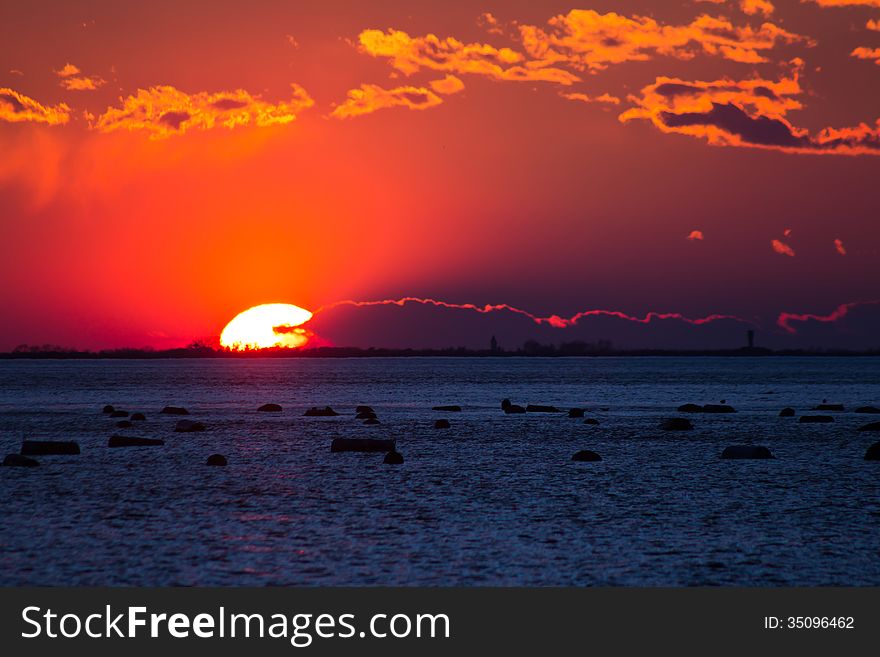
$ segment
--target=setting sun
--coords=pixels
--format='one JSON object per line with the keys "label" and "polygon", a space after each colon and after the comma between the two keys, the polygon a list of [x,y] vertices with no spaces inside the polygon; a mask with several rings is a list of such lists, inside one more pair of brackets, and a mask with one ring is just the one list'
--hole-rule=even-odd
{"label": "setting sun", "polygon": [[274,348],[294,348],[302,346],[308,342],[307,331],[299,327],[312,318],[312,312],[291,304],[274,303],[256,306],[240,313],[227,324],[220,336],[220,346],[235,350]]}

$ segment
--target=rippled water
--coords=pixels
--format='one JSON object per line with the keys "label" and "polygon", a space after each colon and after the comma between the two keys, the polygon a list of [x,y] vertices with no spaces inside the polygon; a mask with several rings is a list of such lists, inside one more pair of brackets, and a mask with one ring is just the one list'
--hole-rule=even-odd
{"label": "rippled water", "polygon": [[[848,412],[855,405],[880,403],[880,361],[869,358],[767,358],[407,359],[111,361],[0,361],[0,453],[18,452],[22,436],[80,441],[82,455],[43,457],[39,468],[0,468],[0,585],[880,585],[880,463],[863,461],[864,450],[880,436],[854,430],[877,417]],[[394,437],[407,462],[388,467],[377,454],[330,454],[329,443],[334,436]],[[683,402],[717,402],[722,398],[739,409],[736,415],[693,416],[695,431],[666,433],[656,427]],[[504,396],[516,402],[590,407],[599,427],[559,415],[503,415],[498,404]],[[803,425],[776,415],[784,405],[806,410],[824,398],[848,404],[831,425]],[[778,458],[768,461],[721,461],[718,456],[725,445],[750,442],[768,445]],[[176,418],[156,413],[165,404],[184,405],[209,428],[202,434],[173,434]],[[147,413],[147,421],[121,431],[99,411],[104,404]],[[165,438],[165,447],[107,449],[111,433]],[[361,402],[374,406],[383,424],[369,428],[354,419],[353,407]],[[343,414],[335,418],[302,418],[305,407],[328,404]],[[581,448],[600,452],[601,463],[572,463],[570,455]],[[228,468],[205,467],[205,458],[216,451],[229,457]],[[257,413],[255,408],[268,401],[283,404],[282,414]],[[430,411],[435,404],[462,404],[461,414]],[[435,431],[433,420],[447,416],[453,428]]]}

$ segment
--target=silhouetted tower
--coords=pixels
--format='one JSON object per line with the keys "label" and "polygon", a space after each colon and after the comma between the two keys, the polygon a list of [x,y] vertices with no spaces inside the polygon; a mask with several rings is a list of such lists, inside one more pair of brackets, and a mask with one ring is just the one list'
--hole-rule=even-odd
{"label": "silhouetted tower", "polygon": [[498,343],[496,338],[494,335],[491,337],[490,344],[490,350],[494,353],[500,351]]}
{"label": "silhouetted tower", "polygon": [[747,330],[747,336],[748,348],[750,349],[754,348],[754,341],[755,331],[753,330]]}

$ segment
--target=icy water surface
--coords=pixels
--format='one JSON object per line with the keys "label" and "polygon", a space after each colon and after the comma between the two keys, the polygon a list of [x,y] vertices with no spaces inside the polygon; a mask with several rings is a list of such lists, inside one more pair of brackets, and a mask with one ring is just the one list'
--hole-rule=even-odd
{"label": "icy water surface", "polygon": [[[880,436],[854,429],[879,417],[850,412],[861,404],[880,405],[880,360],[869,358],[521,358],[307,359],[83,361],[0,361],[0,455],[18,451],[22,437],[79,441],[82,455],[40,457],[40,468],[0,468],[0,585],[880,585],[880,463],[863,461],[864,450]],[[407,462],[398,466],[383,465],[381,454],[331,454],[332,437],[393,437]],[[694,415],[695,431],[666,433],[656,427],[683,402],[716,403],[723,398],[739,410],[735,415]],[[515,402],[588,407],[598,427],[559,415],[503,415],[498,404],[506,396]],[[776,415],[786,405],[803,412],[824,399],[847,404],[832,424],[804,425]],[[766,444],[777,458],[766,461],[720,461],[726,444]],[[186,406],[209,430],[192,435],[172,432],[177,418],[157,414],[167,404]],[[166,439],[165,447],[107,449],[107,438],[113,433]],[[147,421],[121,431],[100,410],[104,404],[147,414]],[[353,418],[355,404],[372,404],[383,424],[369,428]],[[329,404],[342,414],[334,418],[303,418],[306,407]],[[603,462],[571,463],[573,451],[597,450]],[[205,458],[216,451],[229,457],[227,468],[205,467]],[[283,405],[280,415],[256,412],[266,401]],[[433,412],[436,404],[461,404],[462,413]],[[441,416],[451,420],[451,430],[435,430],[432,423]]]}

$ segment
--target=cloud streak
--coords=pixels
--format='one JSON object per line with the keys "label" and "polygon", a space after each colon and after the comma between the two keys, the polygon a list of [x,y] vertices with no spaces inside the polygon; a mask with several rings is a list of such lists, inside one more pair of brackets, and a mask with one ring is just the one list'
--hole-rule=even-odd
{"label": "cloud streak", "polygon": [[774,252],[779,253],[777,254],[793,257],[795,256],[795,251],[787,244],[774,238],[771,242],[771,246]]}
{"label": "cloud streak", "polygon": [[777,320],[777,325],[789,334],[796,334],[797,330],[792,324],[792,322],[805,322],[814,321],[822,323],[834,323],[844,318],[854,309],[861,306],[880,304],[880,300],[870,300],[866,301],[852,302],[839,305],[830,313],[826,315],[808,314],[802,314],[787,312],[780,313]]}
{"label": "cloud streak", "polygon": [[617,311],[596,309],[583,311],[567,317],[562,317],[558,315],[540,316],[507,304],[488,304],[481,306],[469,303],[461,304],[428,298],[410,297],[404,297],[397,299],[392,299],[365,301],[343,300],[322,306],[314,312],[315,316],[325,311],[342,306],[366,307],[377,306],[396,306],[403,307],[408,304],[417,304],[442,308],[464,310],[484,314],[499,312],[508,312],[526,317],[538,325],[546,325],[561,329],[577,325],[580,320],[590,317],[603,316],[621,319],[641,324],[649,324],[653,321],[662,320],[676,320],[693,325],[702,325],[721,320],[731,320],[751,324],[752,322],[734,315],[714,314],[697,318],[691,318],[679,313],[648,312],[642,317],[630,315]]}
{"label": "cloud streak", "polygon": [[606,93],[596,96],[590,96],[586,94],[578,92],[574,92],[568,93],[564,92],[559,94],[560,96],[569,100],[582,102],[590,104],[597,103],[614,105],[618,105],[621,103],[621,99],[608,93]]}

